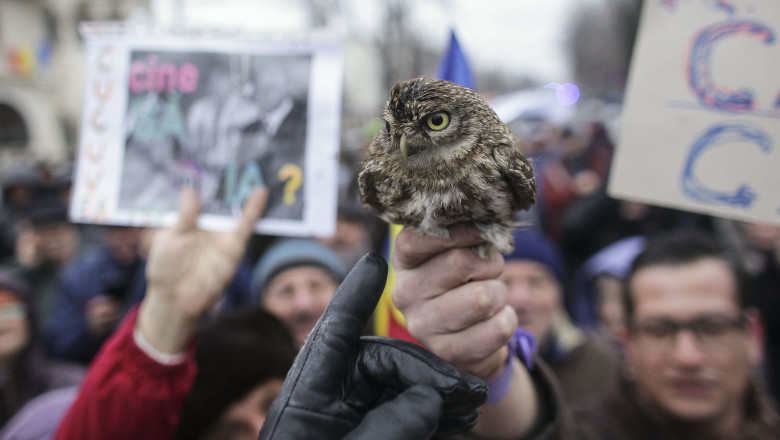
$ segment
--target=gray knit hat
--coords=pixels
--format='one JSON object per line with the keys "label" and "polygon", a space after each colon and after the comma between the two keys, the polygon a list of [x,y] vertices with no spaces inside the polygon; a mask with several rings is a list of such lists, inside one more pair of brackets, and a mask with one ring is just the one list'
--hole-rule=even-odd
{"label": "gray knit hat", "polygon": [[319,267],[327,271],[338,284],[344,279],[347,269],[339,255],[329,248],[313,239],[293,239],[280,242],[272,246],[259,260],[253,269],[251,285],[252,296],[256,303],[259,302],[263,291],[272,278],[284,270],[298,266],[307,266],[311,265]]}

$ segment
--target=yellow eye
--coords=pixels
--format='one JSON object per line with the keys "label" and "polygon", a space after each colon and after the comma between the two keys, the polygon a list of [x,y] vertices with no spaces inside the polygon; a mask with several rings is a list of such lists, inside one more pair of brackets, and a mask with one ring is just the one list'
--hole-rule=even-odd
{"label": "yellow eye", "polygon": [[442,130],[448,126],[450,119],[448,113],[444,112],[438,112],[430,115],[426,118],[426,122],[428,127],[433,130],[437,131]]}

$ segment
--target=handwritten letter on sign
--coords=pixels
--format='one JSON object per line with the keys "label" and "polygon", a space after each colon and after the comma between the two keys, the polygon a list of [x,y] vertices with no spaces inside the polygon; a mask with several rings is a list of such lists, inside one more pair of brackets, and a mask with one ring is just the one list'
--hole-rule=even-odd
{"label": "handwritten letter on sign", "polygon": [[147,37],[96,32],[86,36],[87,64],[85,105],[70,214],[73,221],[82,222],[144,226],[167,226],[175,221],[179,190],[184,184],[198,190],[203,210],[198,224],[205,229],[232,229],[246,199],[256,185],[267,186],[270,195],[267,207],[255,230],[260,233],[280,235],[329,235],[335,231],[342,63],[339,46],[334,43],[226,40],[215,38]]}
{"label": "handwritten letter on sign", "polygon": [[618,144],[609,185],[609,194],[615,197],[747,221],[780,224],[780,60],[780,1],[771,0],[647,0],[644,5],[637,43],[634,52]]}

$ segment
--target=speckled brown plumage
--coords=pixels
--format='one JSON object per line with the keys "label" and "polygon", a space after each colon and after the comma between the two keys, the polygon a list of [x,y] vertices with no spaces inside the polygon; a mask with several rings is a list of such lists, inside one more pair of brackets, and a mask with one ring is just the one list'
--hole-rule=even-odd
{"label": "speckled brown plumage", "polygon": [[459,222],[474,222],[487,243],[476,248],[481,257],[487,258],[496,250],[506,254],[512,251],[512,224],[517,212],[534,204],[536,199],[532,167],[520,151],[513,135],[484,100],[472,90],[447,81],[427,78],[418,78],[398,83],[393,87],[382,115],[386,127],[371,141],[359,180],[360,193],[363,204],[385,221],[418,227],[423,233],[444,238],[449,238],[448,226]]}

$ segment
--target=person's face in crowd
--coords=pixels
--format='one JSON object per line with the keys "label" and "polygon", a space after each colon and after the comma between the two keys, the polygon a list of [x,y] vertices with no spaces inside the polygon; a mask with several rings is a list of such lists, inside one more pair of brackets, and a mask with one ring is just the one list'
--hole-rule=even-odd
{"label": "person's face in crowd", "polygon": [[780,227],[773,225],[761,224],[757,223],[743,222],[742,226],[744,233],[745,239],[749,245],[761,250],[772,250],[780,244]]}
{"label": "person's face in crowd", "polygon": [[622,338],[625,333],[625,313],[623,299],[623,292],[622,281],[614,275],[608,274],[601,274],[596,278],[594,283],[597,301],[597,308],[600,325],[608,337],[616,343],[622,342]]}
{"label": "person's face in crowd", "polygon": [[248,439],[256,439],[267,416],[274,399],[278,396],[282,388],[283,378],[277,378],[266,381],[252,389],[243,399],[231,405],[225,412],[217,423],[228,423],[247,427],[246,432]]}
{"label": "person's face in crowd", "polygon": [[552,273],[544,265],[531,261],[514,260],[505,262],[505,267],[500,279],[506,284],[508,292],[508,304],[514,308],[518,317],[518,325],[531,332],[540,344],[544,344],[551,328],[553,319],[560,302],[561,293],[559,285]]}
{"label": "person's face in crowd", "polygon": [[5,203],[10,206],[19,207],[27,206],[31,204],[34,198],[34,190],[31,186],[21,184],[17,185],[14,185],[6,189],[6,198]]}
{"label": "person's face in crowd", "polygon": [[35,232],[40,238],[39,243],[45,260],[59,263],[65,263],[74,257],[78,250],[78,237],[76,227],[70,223],[56,223],[35,228]]}
{"label": "person's face in crowd", "polygon": [[130,227],[108,226],[104,232],[104,241],[114,257],[121,264],[130,264],[134,262],[139,255],[141,238],[141,228]]}
{"label": "person's face in crowd", "polygon": [[742,405],[752,368],[760,362],[761,344],[760,324],[754,310],[741,312],[737,302],[737,283],[726,263],[717,259],[709,258],[688,264],[649,266],[638,271],[630,281],[630,290],[634,304],[632,329],[626,339],[629,371],[633,374],[639,393],[664,413],[680,421],[718,431],[733,429],[741,422]]}
{"label": "person's face in crowd", "polygon": [[299,348],[303,345],[308,335],[325,309],[328,303],[338,287],[338,283],[324,270],[316,266],[298,266],[284,270],[272,278],[267,285],[262,297],[262,305],[282,321],[291,332]]}
{"label": "person's face in crowd", "polygon": [[30,332],[26,309],[25,305],[15,296],[9,292],[0,289],[0,362],[6,363],[19,353],[28,344],[30,336]]}

